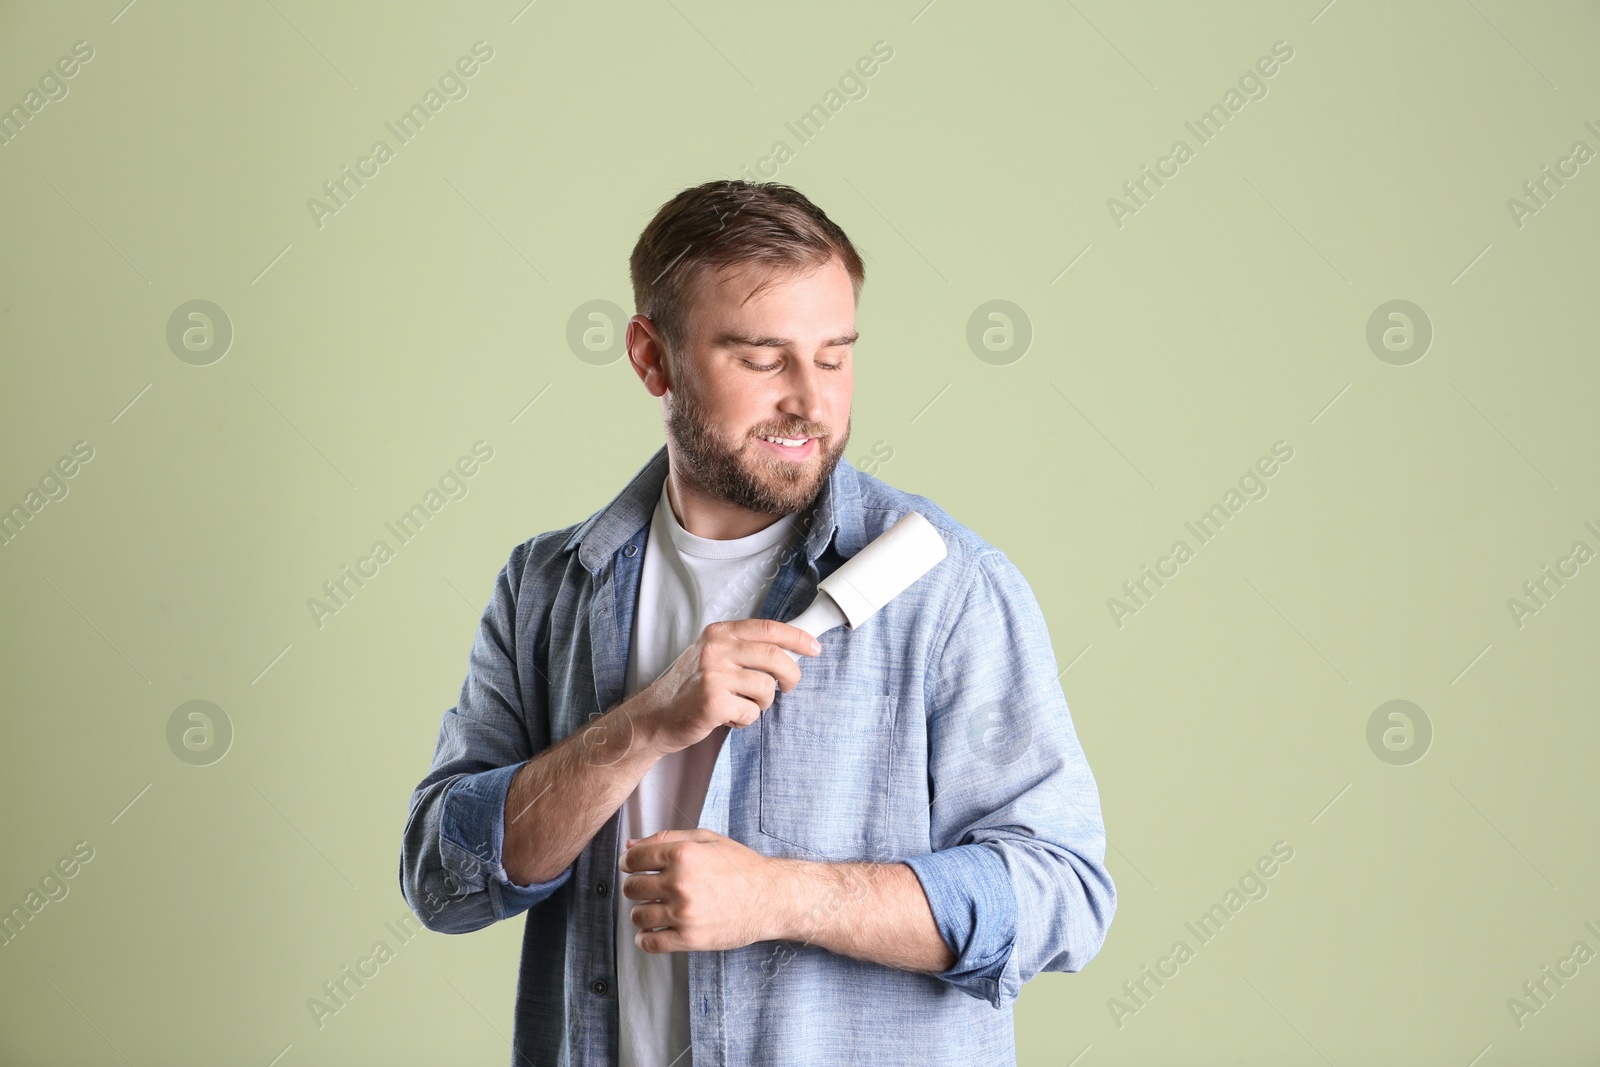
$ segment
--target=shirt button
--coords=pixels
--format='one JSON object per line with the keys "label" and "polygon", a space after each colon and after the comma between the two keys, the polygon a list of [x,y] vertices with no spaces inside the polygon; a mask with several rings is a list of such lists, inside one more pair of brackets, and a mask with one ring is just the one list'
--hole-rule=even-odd
{"label": "shirt button", "polygon": [[624,555],[630,558],[636,555],[638,551],[638,545],[629,543],[624,550]]}
{"label": "shirt button", "polygon": [[595,885],[595,890],[598,895],[603,897],[608,893],[608,886],[606,882],[600,881]]}
{"label": "shirt button", "polygon": [[591,990],[598,995],[604,995],[608,990],[608,985],[606,981],[598,979],[591,982]]}

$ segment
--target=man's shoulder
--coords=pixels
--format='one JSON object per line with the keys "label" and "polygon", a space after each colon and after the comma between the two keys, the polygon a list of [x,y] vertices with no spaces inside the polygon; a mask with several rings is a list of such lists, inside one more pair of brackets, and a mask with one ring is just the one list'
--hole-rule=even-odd
{"label": "man's shoulder", "polygon": [[[920,591],[915,598],[921,609],[940,620],[935,627],[934,649],[946,649],[959,630],[969,635],[965,640],[990,641],[1005,627],[1020,619],[1039,619],[1040,609],[1031,585],[1006,553],[926,496],[894,487],[867,473],[857,471],[858,501],[863,522],[863,547],[914,510],[931,522],[945,543],[947,556],[919,581]],[[933,653],[928,662],[936,663],[942,653]]]}
{"label": "man's shoulder", "polygon": [[946,565],[940,565],[952,582],[960,581],[980,559],[993,563],[1007,562],[1002,551],[968,526],[956,519],[929,497],[893,486],[864,471],[857,470],[855,474],[863,525],[863,547],[895,525],[907,512],[916,511],[929,521],[940,534],[948,553]]}
{"label": "man's shoulder", "polygon": [[513,546],[502,569],[505,584],[511,594],[519,599],[526,594],[533,594],[552,589],[560,583],[567,574],[569,564],[567,544],[572,535],[584,523],[580,521],[564,528],[538,533]]}
{"label": "man's shoulder", "polygon": [[585,519],[559,529],[545,531],[534,535],[513,548],[512,559],[519,560],[524,569],[543,571],[552,566],[563,567],[565,558],[568,554],[568,543],[574,533],[589,520]]}

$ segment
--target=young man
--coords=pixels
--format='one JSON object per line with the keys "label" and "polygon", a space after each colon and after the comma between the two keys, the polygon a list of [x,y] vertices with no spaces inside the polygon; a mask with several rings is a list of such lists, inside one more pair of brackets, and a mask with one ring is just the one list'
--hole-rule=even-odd
{"label": "young man", "polygon": [[[460,934],[526,912],[513,1045],[514,1063],[669,1067],[864,1062],[1014,1064],[1011,1005],[1039,970],[1078,971],[1100,950],[1116,906],[1096,783],[1074,732],[1043,615],[1025,579],[1003,554],[924,497],[899,491],[841,461],[850,434],[855,309],[865,270],[847,235],[802,195],[784,185],[718,181],[680,192],[648,224],[630,260],[637,308],[625,338],[632,367],[662,407],[667,441],[610,504],[580,524],[536,536],[513,549],[481,622],[458,705],[445,713],[431,769],[412,794],[400,865],[402,893],[429,929]],[[817,639],[786,623],[807,606],[824,578],[912,509],[931,520],[949,555],[857,630],[840,627]]]}

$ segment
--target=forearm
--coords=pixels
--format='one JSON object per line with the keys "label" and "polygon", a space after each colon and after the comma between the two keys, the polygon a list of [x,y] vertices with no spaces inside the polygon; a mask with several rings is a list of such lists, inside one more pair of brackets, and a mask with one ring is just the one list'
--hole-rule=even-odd
{"label": "forearm", "polygon": [[781,859],[776,893],[773,937],[816,945],[836,953],[904,970],[928,973],[942,972],[954,965],[957,956],[939,934],[927,897],[916,874],[904,863],[841,863]]}
{"label": "forearm", "polygon": [[664,754],[639,725],[637,701],[624,702],[539,754],[518,771],[507,790],[501,864],[513,881],[522,886],[550,880],[564,870],[629,796],[652,765]]}

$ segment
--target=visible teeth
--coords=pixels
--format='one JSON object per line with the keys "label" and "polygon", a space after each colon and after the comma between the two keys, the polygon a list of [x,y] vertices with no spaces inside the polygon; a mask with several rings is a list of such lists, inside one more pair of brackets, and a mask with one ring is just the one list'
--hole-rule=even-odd
{"label": "visible teeth", "polygon": [[805,444],[808,438],[787,438],[764,435],[762,439],[788,447],[798,447]]}

